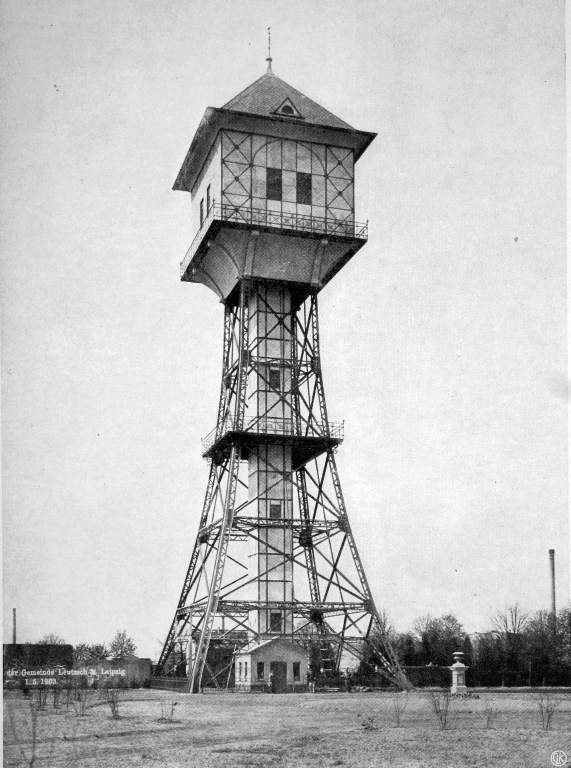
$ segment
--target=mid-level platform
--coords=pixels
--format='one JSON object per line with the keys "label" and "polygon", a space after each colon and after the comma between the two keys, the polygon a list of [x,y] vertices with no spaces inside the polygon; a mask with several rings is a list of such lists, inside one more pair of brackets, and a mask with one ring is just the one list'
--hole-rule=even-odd
{"label": "mid-level platform", "polygon": [[221,430],[213,429],[202,441],[203,457],[218,461],[228,455],[233,445],[238,445],[242,448],[241,459],[247,459],[250,448],[261,443],[271,443],[292,446],[292,468],[295,470],[330,449],[337,447],[343,440],[344,422],[330,422],[326,425],[315,423],[299,427],[291,420],[265,417],[246,420],[242,429],[237,429],[231,421],[226,422]]}

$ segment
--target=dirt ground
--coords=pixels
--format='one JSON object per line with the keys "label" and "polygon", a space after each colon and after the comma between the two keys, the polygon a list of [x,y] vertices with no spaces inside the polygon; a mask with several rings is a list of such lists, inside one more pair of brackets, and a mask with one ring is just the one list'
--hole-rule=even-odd
{"label": "dirt ground", "polygon": [[[282,768],[331,768],[338,765],[347,768],[455,768],[493,766],[516,768],[549,768],[554,750],[564,750],[571,766],[571,694],[551,694],[557,708],[549,731],[541,728],[536,693],[479,693],[480,698],[452,699],[448,728],[441,731],[427,693],[395,694],[381,692],[297,694],[288,695],[215,693],[192,695],[153,690],[125,691],[119,705],[119,719],[112,718],[109,706],[92,691],[84,717],[64,702],[55,710],[50,699],[44,710],[34,711],[18,691],[4,694],[4,766],[32,766],[36,768],[122,768],[141,765],[149,768],[225,768],[278,766]],[[486,725],[486,710],[492,711],[490,728]],[[397,726],[397,709],[402,721]]]}

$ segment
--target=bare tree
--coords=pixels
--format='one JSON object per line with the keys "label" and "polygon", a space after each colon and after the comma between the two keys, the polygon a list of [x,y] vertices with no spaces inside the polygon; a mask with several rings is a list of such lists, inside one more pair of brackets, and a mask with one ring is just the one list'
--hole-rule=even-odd
{"label": "bare tree", "polygon": [[413,632],[417,639],[422,642],[423,637],[429,630],[434,620],[430,614],[426,614],[417,618],[413,623]]}
{"label": "bare tree", "polygon": [[503,666],[502,677],[507,673],[519,673],[523,663],[524,633],[528,623],[528,615],[521,610],[520,605],[516,604],[499,613],[492,619],[493,633],[500,645]]}
{"label": "bare tree", "polygon": [[465,636],[463,628],[458,619],[452,614],[446,614],[438,618],[433,617],[428,614],[415,620],[413,627],[414,631],[420,643],[420,655],[423,663],[433,663],[439,665],[445,665],[450,663],[453,652],[463,647]]}
{"label": "bare tree", "polygon": [[55,633],[48,633],[38,640],[38,644],[51,645],[65,645],[66,641]]}
{"label": "bare tree", "polygon": [[114,657],[123,657],[135,654],[136,648],[134,641],[128,636],[126,630],[118,630],[115,635],[110,645],[110,654]]}
{"label": "bare tree", "polygon": [[498,613],[492,620],[495,633],[503,637],[507,637],[521,634],[527,625],[528,619],[528,614],[524,613],[518,604],[508,607],[502,612]]}
{"label": "bare tree", "polygon": [[393,632],[394,630],[391,624],[387,611],[383,608],[378,611],[379,625],[382,632],[386,635]]}

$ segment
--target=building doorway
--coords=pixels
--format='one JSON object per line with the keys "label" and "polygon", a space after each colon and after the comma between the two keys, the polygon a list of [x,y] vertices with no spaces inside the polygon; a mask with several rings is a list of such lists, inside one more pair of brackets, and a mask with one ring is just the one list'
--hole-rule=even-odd
{"label": "building doorway", "polygon": [[273,677],[273,688],[274,692],[279,693],[284,692],[287,687],[287,666],[286,662],[276,661],[271,661],[270,666],[270,670]]}

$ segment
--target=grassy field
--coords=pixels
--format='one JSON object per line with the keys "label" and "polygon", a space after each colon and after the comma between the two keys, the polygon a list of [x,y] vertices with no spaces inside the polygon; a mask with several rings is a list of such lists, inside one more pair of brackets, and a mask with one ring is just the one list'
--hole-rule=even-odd
{"label": "grassy field", "polygon": [[[92,691],[84,717],[77,714],[72,703],[54,709],[49,699],[45,710],[31,712],[30,703],[18,692],[4,693],[4,766],[44,768],[118,768],[140,766],[151,768],[225,768],[278,766],[282,768],[382,767],[451,768],[498,766],[525,768],[546,768],[552,765],[549,758],[554,750],[565,750],[571,766],[571,694],[551,694],[556,707],[550,730],[542,730],[536,693],[479,693],[480,699],[452,699],[447,730],[441,730],[427,693],[396,694],[375,692],[271,695],[225,694],[189,695],[152,690],[122,692],[118,718],[112,718],[109,706]],[[486,722],[486,712],[490,713],[492,723]],[[400,726],[396,725],[400,709]]]}

